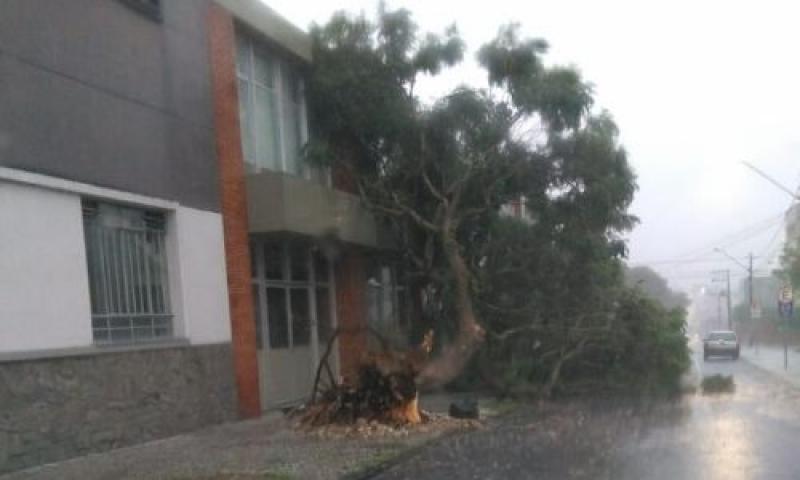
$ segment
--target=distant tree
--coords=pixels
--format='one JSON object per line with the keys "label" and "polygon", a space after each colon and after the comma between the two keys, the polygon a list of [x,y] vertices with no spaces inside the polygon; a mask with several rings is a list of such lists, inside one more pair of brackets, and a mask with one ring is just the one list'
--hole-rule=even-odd
{"label": "distant tree", "polygon": [[684,309],[688,307],[690,302],[688,296],[683,292],[672,290],[669,286],[667,280],[659,275],[656,271],[649,267],[645,266],[636,266],[634,267],[626,268],[625,273],[626,284],[634,288],[638,288],[647,295],[661,303],[665,308],[669,309],[680,308]]}

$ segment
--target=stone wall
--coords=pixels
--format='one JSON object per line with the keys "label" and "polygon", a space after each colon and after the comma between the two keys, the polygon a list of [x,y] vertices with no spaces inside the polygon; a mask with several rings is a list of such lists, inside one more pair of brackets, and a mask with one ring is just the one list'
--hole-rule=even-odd
{"label": "stone wall", "polygon": [[235,419],[236,403],[231,348],[229,344],[198,346],[181,346],[154,349],[112,352],[57,358],[0,362],[0,474],[10,471],[94,452],[102,451],[186,432],[207,425]]}

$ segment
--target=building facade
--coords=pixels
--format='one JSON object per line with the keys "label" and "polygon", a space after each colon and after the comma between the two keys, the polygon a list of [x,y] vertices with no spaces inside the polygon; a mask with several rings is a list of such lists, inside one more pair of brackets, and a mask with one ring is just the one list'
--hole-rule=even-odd
{"label": "building facade", "polygon": [[403,314],[404,292],[374,219],[354,195],[334,183],[330,170],[306,164],[301,153],[309,134],[304,83],[312,61],[310,37],[273,14],[264,5],[220,0],[211,11],[212,78],[216,105],[216,132],[219,158],[225,182],[222,192],[228,244],[228,267],[232,305],[241,307],[233,313],[234,338],[240,385],[242,408],[249,411],[272,408],[297,401],[309,395],[316,367],[336,327],[342,331],[331,359],[334,369],[344,376],[351,374],[367,342],[364,326],[381,328],[397,326]]}
{"label": "building facade", "polygon": [[297,402],[308,396],[315,367],[337,327],[345,331],[333,345],[336,375],[351,374],[367,343],[364,325],[398,330],[404,310],[404,290],[374,220],[353,195],[335,187],[329,171],[303,164],[301,150],[309,135],[303,83],[312,59],[309,38],[258,0],[8,0],[0,4],[0,452],[0,472],[163,437]]}

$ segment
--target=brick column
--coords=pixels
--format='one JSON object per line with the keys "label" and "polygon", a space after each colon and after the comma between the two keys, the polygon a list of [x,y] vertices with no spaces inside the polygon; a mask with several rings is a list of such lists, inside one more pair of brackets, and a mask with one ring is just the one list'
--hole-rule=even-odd
{"label": "brick column", "polygon": [[360,329],[367,325],[366,310],[366,262],[362,253],[349,249],[338,261],[335,268],[337,313],[338,326],[343,329],[352,331],[340,334],[339,341],[340,374],[346,378],[352,378],[357,372],[358,363],[366,349],[367,343],[367,334]]}
{"label": "brick column", "polygon": [[261,416],[259,388],[254,305],[252,294],[247,209],[243,156],[240,137],[238,91],[235,62],[235,35],[233,19],[226,10],[211,2],[209,14],[209,29],[216,151],[218,159],[221,186],[220,191],[224,232],[226,262],[235,374],[238,393],[239,416],[246,418]]}

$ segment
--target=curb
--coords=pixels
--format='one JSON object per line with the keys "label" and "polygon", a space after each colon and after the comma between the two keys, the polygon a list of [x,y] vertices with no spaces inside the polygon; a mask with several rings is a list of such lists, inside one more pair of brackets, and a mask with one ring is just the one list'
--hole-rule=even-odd
{"label": "curb", "polygon": [[746,361],[749,365],[762,372],[768,375],[777,379],[781,380],[787,384],[792,387],[800,390],[800,378],[796,382],[791,380],[785,376],[768,368],[758,364],[746,356],[740,356],[740,359]]}

